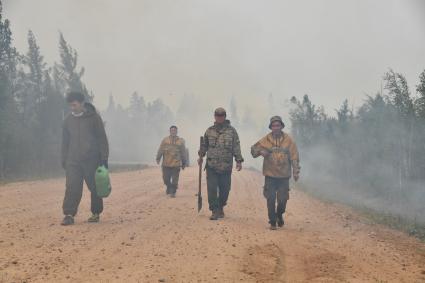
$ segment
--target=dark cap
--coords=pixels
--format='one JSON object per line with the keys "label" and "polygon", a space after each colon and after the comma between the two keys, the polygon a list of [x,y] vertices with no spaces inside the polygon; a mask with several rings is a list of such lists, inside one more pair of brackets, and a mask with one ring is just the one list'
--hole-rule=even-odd
{"label": "dark cap", "polygon": [[280,122],[282,126],[283,129],[285,126],[285,125],[281,117],[279,116],[274,116],[270,118],[269,130],[270,128],[271,130],[272,123],[275,122]]}
{"label": "dark cap", "polygon": [[217,115],[226,115],[226,110],[224,108],[220,107],[216,109],[215,108],[214,114]]}

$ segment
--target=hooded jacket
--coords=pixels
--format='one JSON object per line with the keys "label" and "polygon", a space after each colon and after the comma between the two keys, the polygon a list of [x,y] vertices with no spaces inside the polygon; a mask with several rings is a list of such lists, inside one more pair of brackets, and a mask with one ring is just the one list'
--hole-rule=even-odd
{"label": "hooded jacket", "polygon": [[71,114],[68,114],[64,121],[63,126],[62,153],[62,164],[65,164],[79,162],[87,160],[108,160],[109,150],[108,142],[103,122],[100,116],[93,105],[85,102],[83,115],[77,117]]}
{"label": "hooded jacket", "polygon": [[288,178],[292,176],[291,167],[295,172],[299,173],[300,168],[299,163],[299,155],[296,144],[288,134],[282,132],[282,134],[279,138],[275,138],[272,133],[270,133],[264,137],[251,147],[251,155],[255,158],[261,155],[261,150],[264,150],[268,152],[268,156],[264,157],[263,166],[263,174],[264,176],[280,178]]}

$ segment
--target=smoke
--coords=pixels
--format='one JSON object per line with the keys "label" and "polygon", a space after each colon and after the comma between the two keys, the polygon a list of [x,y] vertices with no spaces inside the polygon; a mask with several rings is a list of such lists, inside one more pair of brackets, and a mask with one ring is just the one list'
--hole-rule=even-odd
{"label": "smoke", "polygon": [[[288,98],[308,93],[313,100],[329,109],[336,109],[345,97],[356,107],[363,102],[365,93],[374,93],[381,88],[382,74],[389,66],[404,73],[408,81],[415,82],[425,63],[425,7],[423,1],[382,0],[376,1],[359,0],[281,1],[211,0],[165,1],[61,0],[4,0],[4,16],[11,20],[14,43],[22,54],[27,50],[26,35],[29,28],[35,33],[43,55],[49,64],[59,60],[57,45],[60,30],[69,42],[79,53],[79,65],[87,68],[83,80],[94,93],[96,107],[102,110],[111,142],[113,160],[152,163],[160,140],[168,134],[168,127],[175,123],[179,128],[179,135],[185,138],[191,154],[191,162],[195,162],[199,138],[213,122],[213,110],[219,106],[229,110],[232,97],[236,100],[236,113],[229,113],[229,117],[239,133],[246,166],[260,167],[261,160],[250,158],[250,146],[267,133],[268,118],[273,115],[283,116],[290,132]],[[410,182],[409,194],[397,199],[387,199],[382,192],[372,195],[368,183],[349,174],[337,166],[339,156],[331,146],[321,144],[311,148],[301,148],[304,184],[327,197],[345,201],[355,205],[374,207],[410,217],[424,213],[420,206],[424,200],[423,183]],[[135,90],[144,98],[146,109],[140,111],[138,119],[129,112],[131,95]],[[383,162],[378,170],[371,168],[377,175],[384,188],[391,187],[379,174],[389,170]],[[146,110],[158,99],[164,103],[163,112]],[[107,112],[108,98],[112,93],[117,109],[113,114]],[[343,178],[351,178],[347,183]]]}
{"label": "smoke", "polygon": [[[393,178],[387,174],[393,171],[391,165],[386,163],[384,159],[379,162],[371,164],[364,162],[361,166],[366,168],[351,168],[352,172],[347,172],[342,168],[338,167],[341,156],[335,155],[335,149],[328,145],[321,144],[302,151],[302,187],[309,192],[324,199],[345,203],[361,209],[371,209],[385,214],[403,217],[419,223],[425,224],[425,209],[423,205],[425,198],[423,181],[411,180],[404,184],[404,188],[400,190],[397,183],[392,182]],[[368,170],[371,176],[375,176],[371,179],[364,177],[363,170]],[[360,147],[357,150],[362,151]]]}
{"label": "smoke", "polygon": [[79,52],[79,62],[87,68],[85,80],[96,96],[95,101],[99,108],[105,108],[109,94],[115,95],[118,103],[125,105],[128,97],[134,90],[150,100],[160,97],[171,107],[176,107],[184,94],[192,94],[213,105],[228,105],[229,97],[234,95],[240,104],[248,104],[252,108],[262,104],[270,93],[282,97],[300,96],[307,93],[330,109],[336,108],[344,97],[356,103],[361,102],[364,92],[370,93],[379,88],[382,71],[390,66],[405,72],[409,81],[415,79],[425,61],[423,23],[424,16],[421,1],[296,1],[194,1],[130,1],[94,0],[90,1],[54,0],[33,1],[17,0],[5,0],[5,15],[11,20],[16,44],[19,50],[27,50],[25,35],[30,27],[37,37],[44,55],[50,63],[57,60],[57,48],[58,30],[62,31],[67,39]]}

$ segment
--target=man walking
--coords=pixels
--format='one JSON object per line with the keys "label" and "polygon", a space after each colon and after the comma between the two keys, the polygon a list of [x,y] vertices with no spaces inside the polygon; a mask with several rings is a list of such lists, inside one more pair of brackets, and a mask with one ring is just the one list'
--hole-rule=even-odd
{"label": "man walking", "polygon": [[166,185],[166,194],[173,198],[175,197],[178,186],[179,177],[180,171],[180,167],[183,171],[187,164],[187,157],[185,143],[184,139],[177,136],[178,130],[176,126],[170,126],[170,135],[163,139],[157,153],[156,160],[157,164],[159,164],[162,157],[162,171],[164,184]]}
{"label": "man walking", "polygon": [[[265,176],[264,195],[267,200],[268,214],[270,226],[272,230],[276,230],[276,224],[281,228],[284,224],[283,215],[286,209],[287,200],[289,199],[289,180],[291,176],[291,169],[295,181],[298,180],[300,171],[299,160],[299,156],[296,144],[289,135],[283,132],[284,124],[280,116],[275,116],[270,119],[269,127],[272,131],[251,147],[251,155],[255,158],[261,155],[264,159],[263,164],[263,175]],[[277,208],[276,206],[277,199]]]}
{"label": "man walking", "polygon": [[214,125],[207,129],[199,153],[198,165],[202,166],[203,158],[207,154],[206,168],[207,176],[207,185],[209,208],[212,212],[210,219],[213,220],[224,217],[224,207],[227,203],[228,198],[231,187],[231,176],[233,165],[233,157],[236,162],[236,168],[239,172],[242,168],[243,158],[241,154],[240,143],[239,137],[236,129],[231,126],[229,120],[226,120],[226,111],[222,108],[217,108],[214,113],[215,121]]}
{"label": "man walking", "polygon": [[66,185],[65,196],[63,202],[63,212],[65,216],[61,224],[64,225],[70,225],[74,224],[74,217],[77,213],[78,207],[82,197],[83,183],[85,181],[91,193],[91,209],[92,215],[87,222],[99,222],[101,212],[103,211],[103,200],[97,194],[95,184],[95,173],[98,166],[102,165],[108,168],[108,159],[109,149],[103,121],[93,105],[84,101],[84,95],[78,92],[71,92],[66,95],[66,100],[70,108],[71,113],[65,118],[63,126],[62,153],[62,166],[66,172]]}

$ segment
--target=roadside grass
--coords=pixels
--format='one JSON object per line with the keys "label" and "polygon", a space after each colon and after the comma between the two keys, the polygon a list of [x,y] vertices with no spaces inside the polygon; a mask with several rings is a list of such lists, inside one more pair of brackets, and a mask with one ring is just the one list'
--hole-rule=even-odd
{"label": "roadside grass", "polygon": [[328,203],[337,203],[342,204],[348,206],[352,208],[367,220],[369,221],[369,224],[380,224],[396,230],[401,231],[409,235],[417,238],[424,242],[425,242],[425,223],[420,222],[415,218],[409,218],[398,215],[383,212],[364,206],[360,205],[356,205],[347,201],[330,197],[315,191],[310,190],[306,189],[303,185],[299,185],[295,188],[322,201]]}
{"label": "roadside grass", "polygon": [[[0,185],[4,185],[8,183],[20,182],[33,181],[46,180],[65,177],[65,172],[62,168],[58,168],[55,170],[50,171],[43,174],[35,174],[33,175],[29,174],[18,176],[11,176],[4,179],[0,179]],[[109,166],[109,170],[111,173],[115,173],[133,171],[143,170],[150,167],[149,165],[140,163],[111,163]]]}
{"label": "roadside grass", "polygon": [[368,219],[374,224],[381,224],[396,230],[402,231],[411,236],[416,237],[425,242],[425,224],[420,223],[415,219],[409,219],[394,215],[380,212],[364,207],[353,207],[358,211],[364,216]]}

